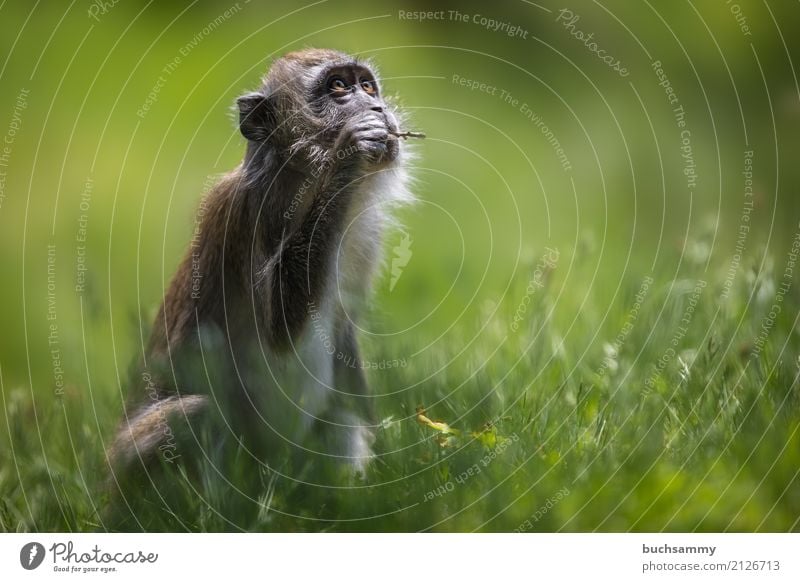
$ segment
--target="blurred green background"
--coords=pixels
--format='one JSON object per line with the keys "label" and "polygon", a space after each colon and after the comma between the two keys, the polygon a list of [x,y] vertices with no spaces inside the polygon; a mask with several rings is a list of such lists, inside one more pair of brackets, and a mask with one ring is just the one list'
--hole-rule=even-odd
{"label": "blurred green background", "polygon": [[[124,372],[137,355],[162,293],[191,237],[195,207],[207,181],[237,165],[244,149],[231,106],[238,95],[255,87],[275,56],[306,46],[331,47],[373,59],[381,71],[383,90],[410,114],[410,128],[427,132],[427,140],[407,144],[416,154],[413,171],[419,204],[400,213],[404,228],[386,240],[389,259],[376,284],[376,297],[361,339],[368,357],[407,358],[403,374],[375,373],[372,381],[383,393],[410,393],[402,407],[390,397],[380,399],[383,416],[413,421],[413,405],[439,403],[439,416],[474,427],[466,417],[521,358],[531,366],[513,382],[521,391],[548,366],[544,355],[565,352],[570,360],[548,383],[586,385],[623,320],[643,277],[651,275],[657,288],[647,323],[638,322],[636,348],[646,355],[630,365],[646,378],[676,327],[663,313],[682,313],[675,281],[701,278],[711,282],[699,305],[710,317],[693,321],[696,346],[718,322],[713,311],[723,304],[732,326],[719,340],[727,357],[753,342],[772,300],[768,287],[761,308],[753,302],[767,268],[779,285],[800,216],[800,95],[794,63],[800,59],[798,3],[727,2],[435,2],[151,2],[122,0],[103,3],[4,2],[0,7],[0,133],[6,134],[0,203],[0,329],[0,370],[6,426],[0,433],[0,478],[7,501],[5,528],[84,528],[86,520],[53,517],[45,500],[36,511],[24,491],[71,491],[62,479],[89,493],[86,475],[102,472],[102,452],[121,411]],[[544,247],[559,249],[559,262],[530,306],[548,314],[548,334],[532,341],[506,342],[511,322]],[[792,370],[797,357],[796,313],[787,303],[770,337],[776,357]],[[770,526],[795,529],[799,505],[794,456],[778,489],[791,486],[792,503],[775,493],[782,517]],[[649,499],[615,522],[573,521],[568,529],[670,527],[666,518],[635,524]],[[391,256],[404,234],[410,236],[412,256],[391,290]],[[682,105],[697,181],[688,185],[682,138],[673,108]],[[463,377],[477,382],[465,408],[445,403]],[[619,61],[629,73],[622,77],[591,51],[591,41]],[[679,102],[671,105],[652,64],[658,60]],[[371,524],[376,528],[414,529],[431,524],[417,517],[409,522]],[[733,263],[737,297],[723,302],[723,283]],[[745,196],[745,151],[752,151],[752,197]],[[406,16],[414,11],[440,11],[440,19],[420,21]],[[499,528],[510,529],[530,512],[526,505]],[[476,528],[481,518],[452,522],[450,529]],[[736,249],[742,223],[750,227],[742,249]],[[524,316],[525,333],[536,331],[533,314]],[[789,428],[777,443],[798,442]],[[545,527],[556,530],[569,520],[559,518]],[[778,384],[796,390],[791,376]],[[755,448],[730,461],[733,468]],[[704,527],[725,527],[723,518]],[[440,387],[425,393],[427,380]],[[742,508],[745,492],[731,506]]]}

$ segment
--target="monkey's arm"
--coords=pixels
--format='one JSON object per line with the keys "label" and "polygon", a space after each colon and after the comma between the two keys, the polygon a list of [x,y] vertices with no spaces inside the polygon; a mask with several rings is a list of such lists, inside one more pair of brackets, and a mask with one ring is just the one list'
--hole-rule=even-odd
{"label": "monkey's arm", "polygon": [[321,178],[322,182],[314,196],[310,207],[296,229],[283,237],[276,251],[263,268],[256,286],[264,312],[264,319],[273,347],[286,350],[302,330],[311,313],[319,309],[325,294],[327,284],[333,277],[335,252],[345,227],[344,223],[353,193],[359,184],[353,180],[357,177],[357,159],[341,161]]}
{"label": "monkey's arm", "polygon": [[[342,128],[327,155],[326,163],[311,175],[319,177],[310,206],[297,228],[287,234],[286,228],[277,249],[259,273],[256,290],[264,310],[264,320],[274,348],[287,349],[309,318],[311,312],[319,308],[327,285],[333,278],[333,262],[351,201],[367,168],[381,160],[387,153],[388,131],[386,125],[373,115],[368,115],[350,121]],[[291,198],[295,193],[284,192]]]}
{"label": "monkey's arm", "polygon": [[321,419],[325,429],[326,441],[334,446],[334,452],[348,461],[357,473],[363,473],[373,455],[372,449],[375,439],[374,429],[377,423],[373,399],[369,392],[364,373],[353,322],[344,317],[335,338],[336,355],[334,361],[334,384],[336,391],[330,399],[328,409]]}
{"label": "monkey's arm", "polygon": [[363,418],[371,423],[376,421],[373,399],[369,397],[369,392],[363,368],[363,364],[356,338],[354,326],[350,320],[345,319],[342,323],[342,327],[337,335],[336,342],[337,356],[334,362],[335,370],[335,376],[334,383],[343,404],[354,410]]}
{"label": "monkey's arm", "polygon": [[318,309],[331,273],[333,256],[342,230],[352,186],[339,189],[334,187],[317,196],[311,208],[296,231],[281,243],[275,256],[267,262],[264,292],[268,294],[266,304],[269,329],[275,347],[286,348],[302,329],[311,312]]}

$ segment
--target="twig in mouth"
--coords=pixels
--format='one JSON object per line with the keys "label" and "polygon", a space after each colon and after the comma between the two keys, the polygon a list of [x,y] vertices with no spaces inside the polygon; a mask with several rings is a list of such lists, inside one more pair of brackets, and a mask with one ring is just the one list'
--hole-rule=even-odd
{"label": "twig in mouth", "polygon": [[408,139],[409,137],[414,138],[418,138],[423,139],[426,137],[426,133],[407,131],[395,131],[390,133],[398,138]]}

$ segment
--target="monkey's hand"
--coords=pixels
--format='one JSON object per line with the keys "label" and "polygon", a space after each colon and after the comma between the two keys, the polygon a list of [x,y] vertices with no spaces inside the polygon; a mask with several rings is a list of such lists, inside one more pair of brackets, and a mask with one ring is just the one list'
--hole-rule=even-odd
{"label": "monkey's hand", "polygon": [[354,162],[360,161],[370,165],[374,165],[393,160],[397,156],[398,148],[397,140],[390,137],[390,129],[383,115],[374,114],[349,121],[344,125],[336,142],[334,154],[337,160]]}

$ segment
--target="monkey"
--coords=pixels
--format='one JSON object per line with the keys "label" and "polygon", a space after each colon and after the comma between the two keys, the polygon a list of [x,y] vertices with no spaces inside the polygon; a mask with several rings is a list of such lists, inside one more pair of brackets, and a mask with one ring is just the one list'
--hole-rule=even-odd
{"label": "monkey", "polygon": [[197,424],[216,417],[215,430],[245,444],[249,453],[266,459],[280,447],[342,461],[356,473],[363,473],[373,457],[376,421],[372,396],[362,369],[356,329],[370,293],[371,282],[380,264],[382,235],[393,223],[394,209],[415,199],[409,189],[408,154],[400,139],[401,111],[382,95],[373,64],[334,50],[308,48],[275,59],[257,90],[237,98],[238,130],[247,143],[241,164],[220,179],[203,199],[199,228],[166,290],[141,360],[133,367],[129,400],[108,455],[114,479],[185,455]]}

